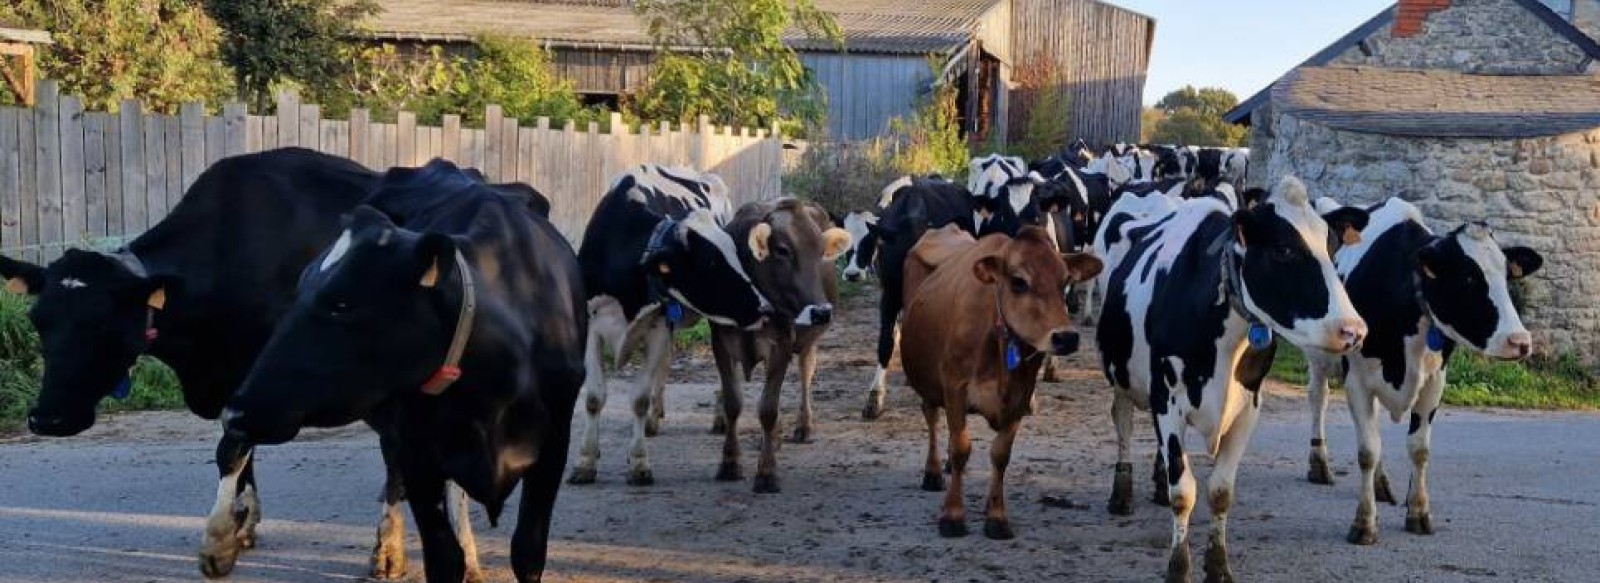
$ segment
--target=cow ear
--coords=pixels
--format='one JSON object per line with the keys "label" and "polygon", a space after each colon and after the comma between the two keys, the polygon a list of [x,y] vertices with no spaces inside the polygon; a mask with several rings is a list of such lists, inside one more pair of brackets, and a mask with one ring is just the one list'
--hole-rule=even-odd
{"label": "cow ear", "polygon": [[1045,183],[1046,181],[1044,177],[1036,171],[1030,171],[1026,176],[1026,178],[1036,185],[1040,185]]}
{"label": "cow ear", "polygon": [[1067,267],[1069,283],[1077,283],[1093,279],[1101,273],[1104,267],[1103,261],[1091,254],[1085,253],[1064,253],[1062,258]]}
{"label": "cow ear", "polygon": [[845,252],[850,247],[851,239],[849,232],[839,228],[831,228],[823,233],[825,247],[823,259],[827,261],[832,261]]}
{"label": "cow ear", "polygon": [[5,290],[11,293],[21,295],[37,295],[44,289],[44,269],[36,264],[0,257],[0,277],[5,278]]}
{"label": "cow ear", "polygon": [[1000,274],[1000,258],[996,255],[991,255],[980,258],[973,266],[973,272],[976,279],[985,285],[994,284],[999,280]]}
{"label": "cow ear", "polygon": [[1338,235],[1343,245],[1348,246],[1358,244],[1361,239],[1361,232],[1369,222],[1369,215],[1366,210],[1354,207],[1344,207],[1321,215],[1328,225],[1331,232]]}
{"label": "cow ear", "polygon": [[418,264],[423,270],[419,280],[419,285],[424,288],[433,288],[437,286],[443,272],[453,262],[457,247],[454,240],[447,235],[437,234],[429,234],[424,236],[417,246],[417,256]]}
{"label": "cow ear", "polygon": [[1245,247],[1249,247],[1247,233],[1251,231],[1255,220],[1254,209],[1237,210],[1233,215],[1235,238],[1237,244]]}
{"label": "cow ear", "polygon": [[772,231],[770,224],[764,222],[756,225],[752,228],[748,236],[747,244],[751,254],[757,261],[763,261],[770,255],[769,241]]}
{"label": "cow ear", "polygon": [[1502,248],[1507,260],[1507,274],[1509,279],[1514,280],[1530,275],[1539,269],[1543,263],[1542,256],[1530,248],[1518,246]]}
{"label": "cow ear", "polygon": [[1416,268],[1419,274],[1428,279],[1436,279],[1437,275],[1439,256],[1439,250],[1432,244],[1421,247],[1416,254]]}

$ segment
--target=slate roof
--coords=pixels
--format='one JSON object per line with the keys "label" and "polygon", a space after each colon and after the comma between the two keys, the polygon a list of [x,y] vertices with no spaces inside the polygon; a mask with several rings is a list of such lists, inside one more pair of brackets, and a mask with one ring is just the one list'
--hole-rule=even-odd
{"label": "slate roof", "polygon": [[1589,76],[1510,76],[1465,74],[1449,71],[1337,66],[1299,68],[1283,78],[1271,89],[1275,110],[1341,130],[1401,136],[1477,138],[1520,138],[1556,135],[1600,127],[1600,78]]}
{"label": "slate roof", "polygon": [[[1335,59],[1393,21],[1398,6],[1391,6],[1300,64],[1295,69],[1326,66]],[[1554,31],[1577,46],[1591,58],[1600,60],[1600,44],[1538,0],[1513,0],[1531,12]],[[1238,105],[1222,116],[1226,122],[1234,124],[1248,123],[1252,112],[1270,99],[1277,84],[1282,83],[1280,79]]]}
{"label": "slate roof", "polygon": [[[382,11],[368,23],[369,37],[387,40],[469,41],[476,34],[490,32],[530,38],[572,46],[649,49],[651,40],[625,0],[377,0]],[[976,30],[979,19],[1003,0],[814,0],[817,7],[834,15],[850,52],[912,54],[947,53],[966,43]],[[791,46],[803,50],[834,50],[832,43],[810,39],[797,31],[787,35]]]}

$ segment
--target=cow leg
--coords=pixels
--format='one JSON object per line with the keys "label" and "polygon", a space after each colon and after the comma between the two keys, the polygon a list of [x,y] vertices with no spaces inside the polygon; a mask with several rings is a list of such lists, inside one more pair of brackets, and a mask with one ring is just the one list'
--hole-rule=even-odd
{"label": "cow leg", "polygon": [[[591,326],[588,332],[585,355],[585,376],[583,387],[585,425],[579,457],[572,470],[569,483],[576,485],[595,483],[597,477],[597,466],[600,455],[599,435],[600,417],[607,399],[607,390],[602,358],[603,335],[595,326]],[[613,346],[613,350],[621,350],[621,346]]]}
{"label": "cow leg", "polygon": [[237,536],[242,549],[254,549],[257,543],[255,531],[261,520],[261,512],[258,491],[254,476],[254,466],[253,457],[247,460],[243,471],[240,477],[240,493],[238,506],[243,512],[243,516]]}
{"label": "cow leg", "polygon": [[537,460],[523,475],[522,496],[518,511],[518,517],[511,541],[511,561],[516,580],[520,583],[535,583],[541,581],[547,560],[550,525],[570,442],[570,421],[556,420],[547,433]]}
{"label": "cow leg", "polygon": [[384,512],[377,529],[376,540],[370,563],[370,576],[375,579],[400,579],[406,574],[405,531],[405,517],[399,505],[406,498],[394,440],[380,431],[380,445],[386,470],[386,477],[383,494]]}
{"label": "cow leg", "polygon": [[645,421],[645,435],[651,437],[659,434],[661,424],[664,419],[664,396],[666,381],[669,374],[672,353],[671,330],[668,330],[669,340],[666,345],[666,352],[656,366],[660,369],[649,371],[652,382],[650,397],[650,409]]}
{"label": "cow leg", "polygon": [[938,448],[938,428],[939,406],[924,401],[922,408],[928,431],[928,448],[921,489],[929,492],[943,491],[945,487]]}
{"label": "cow leg", "polygon": [[709,433],[713,435],[724,435],[727,431],[727,419],[724,411],[725,407],[723,390],[719,388],[715,392],[714,400],[715,402],[713,409],[714,413],[713,422],[711,427]]}
{"label": "cow leg", "polygon": [[1011,449],[1021,424],[1020,420],[1014,420],[999,431],[991,444],[991,457],[992,471],[989,483],[984,533],[987,538],[998,540],[1008,540],[1016,537],[1009,521],[1004,494],[1004,478],[1011,454]]}
{"label": "cow leg", "polygon": [[812,404],[812,389],[816,371],[818,350],[817,342],[814,340],[800,351],[799,358],[800,402],[796,424],[790,442],[804,444],[813,442],[812,434],[814,429],[814,416]]}
{"label": "cow leg", "polygon": [[449,582],[464,581],[467,573],[464,552],[452,530],[446,498],[446,480],[425,462],[408,459],[401,463],[407,497],[422,545],[426,580],[432,582]]}
{"label": "cow leg", "polygon": [[877,355],[878,359],[878,366],[867,396],[862,415],[865,420],[874,420],[880,417],[884,410],[887,387],[887,368],[897,346],[899,333],[897,322],[901,300],[897,297],[891,297],[891,292],[886,289],[880,303],[880,326]]}
{"label": "cow leg", "polygon": [[740,332],[729,328],[712,325],[712,350],[719,376],[718,403],[721,418],[726,419],[723,429],[724,441],[721,463],[715,478],[719,481],[738,481],[742,479],[740,446],[737,436],[737,423],[742,411],[742,372],[735,352],[740,341]]}
{"label": "cow leg", "polygon": [[965,536],[968,532],[965,520],[965,512],[962,486],[966,467],[971,451],[970,435],[967,425],[967,406],[965,396],[961,391],[951,391],[958,394],[953,400],[948,393],[944,407],[949,427],[949,440],[951,473],[950,482],[945,494],[939,526],[940,535],[947,538]]}
{"label": "cow leg", "polygon": [[1374,473],[1375,476],[1374,481],[1375,500],[1393,505],[1397,505],[1397,499],[1393,493],[1390,481],[1380,459],[1377,463]]}
{"label": "cow leg", "polygon": [[1152,503],[1158,506],[1168,506],[1170,497],[1169,488],[1169,476],[1166,456],[1159,445],[1153,457],[1152,476],[1153,490],[1151,499]]}
{"label": "cow leg", "polygon": [[1084,291],[1079,321],[1084,326],[1093,326],[1095,321],[1094,300],[1096,291],[1099,286],[1099,279],[1098,277],[1087,282],[1084,287]]}
{"label": "cow leg", "polygon": [[482,583],[486,578],[480,565],[471,519],[471,499],[459,485],[452,482],[446,485],[447,500],[450,505],[453,522],[454,532],[462,549],[466,573],[465,583]]}
{"label": "cow leg", "polygon": [[1365,383],[1352,380],[1346,382],[1347,397],[1358,439],[1358,465],[1362,474],[1357,514],[1346,537],[1350,543],[1361,545],[1375,544],[1379,536],[1376,519],[1376,474],[1381,453],[1381,438],[1375,413],[1373,397]]}
{"label": "cow leg", "polygon": [[1058,358],[1053,356],[1045,356],[1041,374],[1041,382],[1058,383],[1064,381],[1059,369],[1063,366],[1058,364]]}
{"label": "cow leg", "polygon": [[654,483],[653,474],[650,468],[646,446],[647,422],[650,412],[652,394],[657,384],[664,383],[668,371],[667,362],[670,355],[671,331],[663,321],[652,325],[645,333],[645,359],[632,396],[632,410],[634,417],[633,432],[630,447],[627,484],[637,486],[648,486]]}
{"label": "cow leg", "polygon": [[1313,356],[1308,366],[1308,397],[1312,418],[1312,436],[1310,442],[1309,466],[1306,480],[1314,484],[1333,485],[1333,477],[1329,467],[1328,454],[1325,443],[1325,418],[1328,388],[1328,368]]}
{"label": "cow leg", "polygon": [[1112,416],[1117,436],[1117,461],[1114,467],[1114,476],[1113,491],[1107,508],[1111,514],[1125,516],[1133,514],[1132,472],[1130,446],[1132,437],[1134,404],[1126,390],[1119,388],[1112,388],[1113,396]]}
{"label": "cow leg", "polygon": [[1165,413],[1156,416],[1157,435],[1161,440],[1161,446],[1166,448],[1165,457],[1170,496],[1169,501],[1173,517],[1169,561],[1166,577],[1167,583],[1186,583],[1190,582],[1191,566],[1190,553],[1187,538],[1191,516],[1196,500],[1196,482],[1183,447],[1185,424],[1184,416],[1174,408]]}
{"label": "cow leg", "polygon": [[1204,566],[1206,583],[1231,583],[1235,580],[1229,564],[1227,549],[1227,518],[1234,496],[1237,471],[1259,416],[1259,409],[1253,402],[1238,414],[1222,439],[1212,473],[1208,480],[1208,500],[1212,518],[1212,525]]}
{"label": "cow leg", "polygon": [[753,483],[753,490],[757,493],[776,493],[781,490],[776,471],[776,451],[779,446],[779,409],[782,386],[787,371],[787,367],[794,354],[792,348],[787,341],[778,340],[767,360],[767,372],[762,394],[758,407],[758,413],[763,432],[756,474]]}
{"label": "cow leg", "polygon": [[223,577],[232,572],[242,547],[238,534],[243,516],[236,503],[244,484],[242,477],[249,469],[253,451],[250,445],[225,435],[219,442],[216,453],[216,461],[220,476],[215,504],[208,518],[199,557],[201,573],[210,578]]}
{"label": "cow leg", "polygon": [[1416,534],[1433,534],[1429,496],[1427,490],[1427,467],[1430,456],[1431,432],[1434,416],[1438,409],[1445,383],[1445,371],[1441,369],[1426,382],[1413,408],[1408,439],[1408,452],[1413,464],[1413,473],[1407,503],[1406,531]]}

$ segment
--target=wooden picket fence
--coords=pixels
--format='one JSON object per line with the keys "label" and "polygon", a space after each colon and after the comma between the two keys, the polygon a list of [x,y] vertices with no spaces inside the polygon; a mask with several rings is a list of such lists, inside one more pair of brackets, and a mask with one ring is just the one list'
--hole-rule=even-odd
{"label": "wooden picket fence", "polygon": [[551,221],[574,243],[580,240],[588,219],[612,179],[623,170],[645,162],[707,169],[720,175],[729,186],[736,205],[780,195],[783,151],[780,139],[770,130],[711,126],[703,117],[694,125],[661,123],[632,128],[614,113],[605,132],[597,122],[578,127],[571,121],[531,120],[532,126],[504,116],[497,105],[486,108],[484,129],[463,128],[459,115],[445,115],[441,127],[419,126],[413,113],[399,113],[397,123],[373,123],[365,110],[352,110],[348,120],[322,120],[319,105],[301,103],[292,93],[279,96],[276,116],[248,115],[243,104],[227,104],[219,116],[208,116],[200,104],[184,104],[176,116],[146,113],[137,101],[123,102],[118,113],[85,112],[79,98],[60,95],[54,81],[40,81],[33,109],[0,107],[0,254],[44,262],[75,246],[106,248],[118,246],[163,219],[197,177],[211,164],[224,157],[295,145],[349,158],[374,169],[420,165],[437,156],[479,170],[494,182],[527,182],[552,200]]}

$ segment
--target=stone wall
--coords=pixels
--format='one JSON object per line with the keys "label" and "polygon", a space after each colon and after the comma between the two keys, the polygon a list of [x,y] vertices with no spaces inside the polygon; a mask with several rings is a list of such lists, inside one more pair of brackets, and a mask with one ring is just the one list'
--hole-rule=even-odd
{"label": "stone wall", "polygon": [[1545,267],[1516,288],[1526,308],[1523,315],[1543,351],[1575,353],[1592,363],[1600,363],[1600,130],[1549,138],[1510,140],[1420,139],[1338,131],[1288,115],[1277,115],[1267,124],[1255,123],[1256,138],[1269,131],[1271,140],[1252,144],[1270,152],[1260,175],[1269,185],[1290,172],[1304,180],[1312,196],[1329,196],[1348,204],[1369,204],[1395,195],[1417,204],[1438,233],[1468,221],[1485,221],[1495,229],[1500,243],[1528,245],[1546,257]]}
{"label": "stone wall", "polygon": [[1334,60],[1331,64],[1420,69],[1441,69],[1480,74],[1572,74],[1586,71],[1586,55],[1576,46],[1552,30],[1534,15],[1511,0],[1453,0],[1451,6],[1428,16],[1422,33],[1405,38],[1397,38],[1391,34],[1393,23],[1384,27]]}

